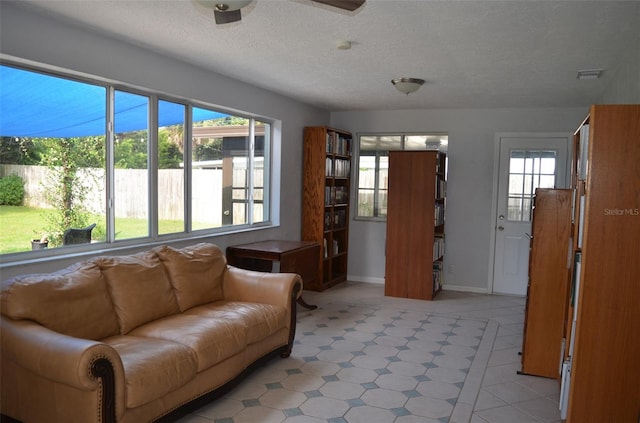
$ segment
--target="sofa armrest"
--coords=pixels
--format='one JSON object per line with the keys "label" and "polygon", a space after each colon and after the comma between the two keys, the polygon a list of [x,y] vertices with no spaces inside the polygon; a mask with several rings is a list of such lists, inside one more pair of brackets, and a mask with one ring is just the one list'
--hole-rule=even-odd
{"label": "sofa armrest", "polygon": [[[108,414],[115,413],[119,414],[123,412],[125,385],[123,364],[117,352],[109,345],[96,341],[77,338],[58,333],[31,321],[11,319],[0,315],[0,355],[3,366],[8,360],[36,375],[55,383],[64,384],[83,391],[96,391],[98,395],[104,395],[103,412]],[[118,410],[114,409],[117,404]]]}
{"label": "sofa armrest", "polygon": [[223,289],[225,300],[234,301],[242,301],[264,303],[281,306],[287,308],[291,308],[291,296],[296,294],[296,298],[301,295],[302,289],[302,279],[298,274],[292,273],[271,273],[254,271],[242,269],[229,265],[224,275],[223,284]]}

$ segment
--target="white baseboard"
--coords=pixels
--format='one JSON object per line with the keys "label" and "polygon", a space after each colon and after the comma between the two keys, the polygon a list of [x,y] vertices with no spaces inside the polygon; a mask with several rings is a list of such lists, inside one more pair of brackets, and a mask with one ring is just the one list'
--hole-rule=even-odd
{"label": "white baseboard", "polygon": [[[488,290],[485,288],[472,287],[459,285],[446,284],[445,282],[442,289],[444,290],[453,291],[468,292],[484,294],[488,293]],[[385,282],[384,278],[368,277],[364,276],[348,275],[347,280],[355,282],[359,282],[379,284],[384,284]]]}
{"label": "white baseboard", "polygon": [[383,284],[385,283],[385,279],[383,278],[367,277],[351,275],[347,275],[347,280],[357,282],[373,283],[378,284]]}
{"label": "white baseboard", "polygon": [[455,285],[445,283],[442,288],[444,290],[453,291],[468,292],[484,294],[487,294],[488,292],[487,288],[471,287],[467,286]]}

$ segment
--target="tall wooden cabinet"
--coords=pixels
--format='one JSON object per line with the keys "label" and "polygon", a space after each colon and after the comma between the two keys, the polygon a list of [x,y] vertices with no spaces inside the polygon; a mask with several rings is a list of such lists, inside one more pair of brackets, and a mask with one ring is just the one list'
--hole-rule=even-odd
{"label": "tall wooden cabinet", "polygon": [[352,136],[348,132],[326,127],[305,127],[304,132],[303,202],[302,207],[302,240],[318,242],[321,246],[320,253],[318,258],[320,274],[312,284],[305,285],[305,289],[321,291],[346,280],[348,257],[348,239]]}
{"label": "tall wooden cabinet", "polygon": [[433,299],[440,290],[442,283],[442,262],[444,254],[444,222],[446,170],[446,155],[435,151],[390,151],[389,156],[387,226],[385,280],[385,295],[390,296],[429,300]]}
{"label": "tall wooden cabinet", "polygon": [[563,356],[563,341],[565,329],[565,320],[569,291],[570,250],[573,246],[571,242],[572,218],[572,191],[568,189],[539,189],[535,191],[529,269],[522,355],[522,373],[558,379]]}
{"label": "tall wooden cabinet", "polygon": [[640,415],[640,105],[597,105],[591,107],[589,115],[576,134],[573,187],[576,192],[574,227],[573,233],[574,243],[573,291],[567,316],[567,335],[570,343],[564,368],[561,404],[566,400],[565,410],[568,423],[610,422],[623,423],[638,423]]}

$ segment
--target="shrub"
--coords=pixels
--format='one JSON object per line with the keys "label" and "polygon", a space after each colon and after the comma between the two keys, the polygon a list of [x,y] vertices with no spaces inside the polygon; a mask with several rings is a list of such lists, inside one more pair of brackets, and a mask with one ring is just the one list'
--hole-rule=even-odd
{"label": "shrub", "polygon": [[23,179],[17,175],[13,174],[0,178],[0,205],[18,206],[22,205],[25,193]]}

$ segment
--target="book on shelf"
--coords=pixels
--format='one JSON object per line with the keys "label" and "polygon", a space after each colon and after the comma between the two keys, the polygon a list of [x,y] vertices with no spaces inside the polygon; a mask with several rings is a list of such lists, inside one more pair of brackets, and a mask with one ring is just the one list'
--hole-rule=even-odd
{"label": "book on shelf", "polygon": [[435,261],[439,259],[444,256],[445,249],[445,245],[444,236],[438,236],[438,235],[434,237],[433,248],[433,261]]}
{"label": "book on shelf", "polygon": [[325,205],[331,205],[333,204],[334,194],[334,187],[326,186],[325,187]]}
{"label": "book on shelf", "polygon": [[575,223],[575,211],[576,203],[577,189],[574,188],[572,191],[572,198],[571,219],[571,223]]}
{"label": "book on shelf", "polygon": [[578,312],[578,306],[580,286],[581,270],[581,261],[582,252],[576,252],[574,259],[574,271],[572,283],[571,302],[574,311],[573,320],[577,320]]}
{"label": "book on shelf", "polygon": [[337,228],[342,228],[346,226],[346,210],[336,210],[334,213],[334,223],[333,227],[339,229]]}
{"label": "book on shelf", "polygon": [[435,203],[435,214],[434,225],[437,226],[444,224],[445,216],[445,209],[444,204],[439,203]]}
{"label": "book on shelf", "polygon": [[334,170],[333,161],[331,158],[327,157],[325,161],[325,176],[333,176],[334,174]]}
{"label": "book on shelf", "polygon": [[577,239],[578,248],[582,248],[583,240],[584,224],[585,202],[585,197],[583,194],[580,198],[580,208],[579,212],[578,231],[578,241]]}
{"label": "book on shelf", "polygon": [[435,198],[438,199],[444,198],[446,195],[446,182],[444,179],[440,178],[436,178],[435,183]]}
{"label": "book on shelf", "polygon": [[439,291],[444,283],[443,262],[439,261],[433,262],[433,292]]}
{"label": "book on shelf", "polygon": [[579,156],[578,160],[577,167],[578,178],[582,180],[586,179],[588,171],[588,156],[589,134],[589,125],[585,124],[580,128],[579,135]]}
{"label": "book on shelf", "polygon": [[326,230],[330,230],[332,227],[332,222],[331,213],[330,211],[326,211],[324,215],[324,229]]}

